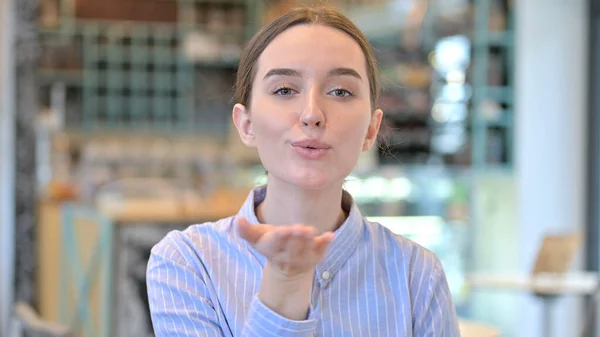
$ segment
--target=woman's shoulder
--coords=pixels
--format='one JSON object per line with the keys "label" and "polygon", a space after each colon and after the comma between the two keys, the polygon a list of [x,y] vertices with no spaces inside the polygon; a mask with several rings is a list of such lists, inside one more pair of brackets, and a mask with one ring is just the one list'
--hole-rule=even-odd
{"label": "woman's shoulder", "polygon": [[180,230],[173,230],[169,232],[157,243],[152,248],[151,253],[171,258],[176,257],[185,258],[189,256],[199,256],[202,251],[210,251],[212,247],[217,247],[232,239],[234,216],[225,218],[212,222],[208,222],[191,225],[184,229]]}
{"label": "woman's shoulder", "polygon": [[396,233],[377,222],[366,221],[374,234],[375,243],[380,250],[383,256],[392,260],[396,263],[400,262],[411,270],[424,271],[434,273],[443,272],[441,263],[435,253],[403,235]]}

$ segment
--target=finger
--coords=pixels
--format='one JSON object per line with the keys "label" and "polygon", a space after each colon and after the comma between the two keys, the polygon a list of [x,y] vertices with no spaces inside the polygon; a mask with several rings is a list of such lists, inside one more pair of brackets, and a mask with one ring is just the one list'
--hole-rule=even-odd
{"label": "finger", "polygon": [[305,253],[314,251],[316,242],[315,239],[317,236],[317,230],[313,227],[311,227],[303,226],[303,229],[304,249],[301,253],[301,254],[305,254]]}
{"label": "finger", "polygon": [[304,248],[305,244],[305,240],[303,236],[299,236],[298,233],[294,233],[288,240],[285,246],[284,251],[284,258],[291,262],[297,259],[301,258]]}
{"label": "finger", "polygon": [[294,259],[301,258],[305,255],[307,251],[312,251],[314,243],[314,237],[317,231],[313,228],[308,226],[299,225],[290,226],[292,234],[286,246],[286,250],[288,255],[290,259]]}
{"label": "finger", "polygon": [[274,254],[280,253],[284,250],[287,243],[292,234],[291,230],[287,228],[281,227],[282,228],[277,228],[265,234],[255,248],[264,255],[267,256],[271,256]]}
{"label": "finger", "polygon": [[236,218],[237,225],[237,229],[240,236],[245,240],[252,245],[255,245],[266,232],[266,228],[262,225],[257,225],[259,224],[254,225],[250,224],[246,217],[241,216]]}
{"label": "finger", "polygon": [[304,238],[309,239],[312,241],[316,236],[317,235],[317,231],[314,227],[302,225],[298,225],[298,227],[296,227],[296,229]]}

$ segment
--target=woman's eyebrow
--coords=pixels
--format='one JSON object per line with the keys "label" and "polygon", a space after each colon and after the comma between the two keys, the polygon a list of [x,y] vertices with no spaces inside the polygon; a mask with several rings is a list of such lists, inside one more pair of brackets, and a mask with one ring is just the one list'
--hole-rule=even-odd
{"label": "woman's eyebrow", "polygon": [[270,77],[279,75],[282,76],[286,76],[301,77],[301,75],[299,71],[293,69],[287,68],[276,68],[269,70],[266,74],[263,79],[266,79]]}
{"label": "woman's eyebrow", "polygon": [[[267,72],[263,79],[266,79],[273,76],[283,76],[302,77],[302,74],[297,70],[289,68],[273,68]],[[351,68],[340,67],[333,69],[328,72],[327,77],[345,76],[349,76],[354,77],[362,81],[362,78],[358,72]]]}
{"label": "woman's eyebrow", "polygon": [[344,76],[349,76],[354,77],[360,80],[362,80],[362,78],[359,74],[358,72],[351,68],[346,68],[340,67],[342,68],[336,68],[329,71],[327,77]]}

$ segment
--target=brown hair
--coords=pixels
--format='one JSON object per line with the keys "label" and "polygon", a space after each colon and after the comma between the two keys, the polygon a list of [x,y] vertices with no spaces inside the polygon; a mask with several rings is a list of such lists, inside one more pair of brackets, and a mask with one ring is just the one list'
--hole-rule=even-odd
{"label": "brown hair", "polygon": [[302,24],[318,24],[337,29],[346,33],[357,42],[365,55],[367,71],[370,88],[370,97],[372,109],[377,107],[380,91],[380,86],[377,63],[371,46],[364,35],[352,21],[342,14],[334,9],[325,7],[317,8],[304,7],[287,12],[260,30],[249,42],[242,53],[238,69],[235,88],[235,101],[249,107],[253,82],[257,69],[257,61],[262,53],[275,37],[291,27]]}

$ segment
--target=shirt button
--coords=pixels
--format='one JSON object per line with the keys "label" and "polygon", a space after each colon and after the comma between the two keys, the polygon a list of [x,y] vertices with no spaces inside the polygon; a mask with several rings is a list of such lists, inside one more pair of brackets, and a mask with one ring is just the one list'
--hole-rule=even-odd
{"label": "shirt button", "polygon": [[321,275],[324,280],[328,280],[331,276],[330,272],[326,271],[324,271]]}

